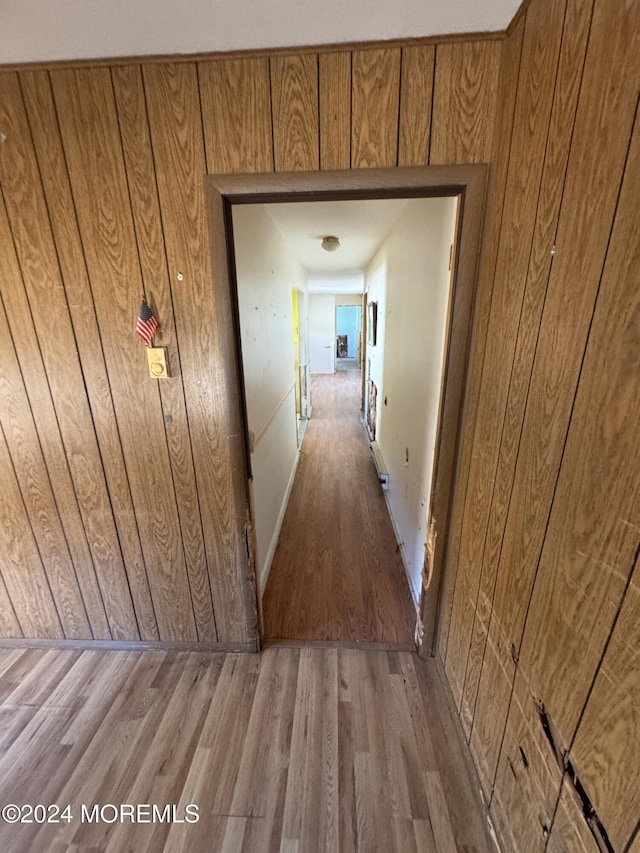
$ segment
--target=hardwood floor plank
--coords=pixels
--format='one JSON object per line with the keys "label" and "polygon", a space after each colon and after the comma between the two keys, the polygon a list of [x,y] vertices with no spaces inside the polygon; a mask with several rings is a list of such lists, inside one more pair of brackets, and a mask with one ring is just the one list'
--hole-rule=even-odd
{"label": "hardwood floor plank", "polygon": [[[50,825],[0,823],[0,849],[20,853],[38,850],[113,853],[268,853],[318,853],[322,851],[424,853],[451,849],[489,853],[492,849],[469,768],[460,758],[460,731],[449,728],[448,700],[433,661],[422,662],[415,653],[307,647],[302,649],[268,648],[262,655],[206,652],[133,652],[0,649],[0,729],[8,722],[14,740],[0,752],[0,798],[1,802],[70,804],[74,820]],[[81,821],[81,806],[148,804],[161,810],[170,803],[180,819],[189,803],[198,806],[199,822]]]}
{"label": "hardwood floor plank", "polygon": [[301,457],[263,599],[265,640],[307,640],[412,644],[416,615],[384,497],[379,485],[365,430],[360,420],[360,371],[356,369],[312,377],[314,417],[309,421],[301,451]]}

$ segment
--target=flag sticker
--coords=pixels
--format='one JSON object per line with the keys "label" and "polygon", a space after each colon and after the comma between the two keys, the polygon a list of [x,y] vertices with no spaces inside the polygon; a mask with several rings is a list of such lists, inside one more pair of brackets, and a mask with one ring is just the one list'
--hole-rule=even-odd
{"label": "flag sticker", "polygon": [[148,305],[145,299],[143,299],[140,308],[135,331],[149,347],[154,334],[158,326],[158,322]]}

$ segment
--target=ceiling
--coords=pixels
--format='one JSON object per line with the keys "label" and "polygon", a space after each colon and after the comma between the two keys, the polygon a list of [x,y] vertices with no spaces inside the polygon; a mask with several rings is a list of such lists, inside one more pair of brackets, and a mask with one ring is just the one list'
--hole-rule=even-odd
{"label": "ceiling", "polygon": [[182,54],[369,41],[505,30],[522,0],[349,0],[325,0],[313,3],[307,0],[177,0],[22,0],[15,2],[3,1],[0,5],[0,63],[34,62],[73,59],[147,55]]}
{"label": "ceiling", "polygon": [[[363,277],[362,273],[408,203],[408,199],[380,199],[375,200],[324,201],[265,204],[266,209],[287,241],[290,249],[309,275],[310,292],[362,292]],[[340,248],[334,252],[327,252],[321,247],[322,238],[329,235],[336,236],[340,239]]]}

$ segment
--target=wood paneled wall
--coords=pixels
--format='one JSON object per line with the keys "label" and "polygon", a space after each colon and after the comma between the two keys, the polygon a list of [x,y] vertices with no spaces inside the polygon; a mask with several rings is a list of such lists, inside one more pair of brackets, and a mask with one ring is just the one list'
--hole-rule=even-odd
{"label": "wood paneled wall", "polygon": [[[491,149],[502,41],[490,41],[204,60],[5,70],[0,75],[0,227],[3,274],[0,280],[0,427],[0,632],[4,637],[250,644],[256,640],[255,594],[230,537],[231,483],[225,390],[216,369],[215,303],[202,178],[208,172],[304,170],[484,161]],[[160,319],[156,344],[168,347],[171,378],[160,383],[148,377],[144,347],[133,331],[143,292]]]}
{"label": "wood paneled wall", "polygon": [[[224,395],[211,365],[218,346],[202,179],[205,172],[294,170],[488,162],[491,166],[463,435],[450,531],[437,539],[446,556],[438,649],[504,849],[595,850],[598,831],[617,852],[638,845],[640,727],[638,661],[640,606],[638,476],[640,472],[638,218],[640,6],[633,0],[532,0],[507,38],[324,52],[0,72],[0,249],[3,261],[0,313],[0,631],[3,636],[252,643],[256,632],[253,590],[227,539],[231,500]],[[158,343],[168,347],[172,379],[159,383],[148,379],[143,346],[132,331],[143,291],[161,319]],[[576,778],[597,815],[588,826]]]}
{"label": "wood paneled wall", "polygon": [[504,44],[492,160],[495,174],[486,232],[464,437],[449,539],[438,650],[504,848],[521,851],[608,849],[597,836],[622,853],[637,839],[640,810],[640,608],[640,434],[640,287],[638,194],[640,181],[640,130],[637,113],[640,84],[640,6],[614,0],[533,0]]}

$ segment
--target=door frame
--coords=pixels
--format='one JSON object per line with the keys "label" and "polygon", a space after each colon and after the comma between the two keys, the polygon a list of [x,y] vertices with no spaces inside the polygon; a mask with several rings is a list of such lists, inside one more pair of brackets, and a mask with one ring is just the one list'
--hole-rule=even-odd
{"label": "door frame", "polygon": [[225,384],[231,393],[225,395],[226,409],[219,414],[226,419],[234,475],[229,485],[233,493],[225,499],[228,510],[225,520],[231,531],[245,530],[246,557],[239,568],[246,589],[253,588],[256,604],[247,607],[248,618],[255,623],[254,614],[259,614],[257,645],[262,645],[262,615],[256,575],[255,544],[250,508],[250,487],[251,469],[241,344],[232,219],[232,205],[287,202],[453,196],[459,199],[457,228],[454,243],[453,270],[449,300],[438,427],[428,524],[433,520],[437,534],[433,556],[425,567],[418,613],[418,633],[423,652],[434,652],[448,534],[461,441],[474,312],[488,167],[483,164],[453,166],[434,166],[313,172],[226,174],[204,176],[211,250],[214,294],[216,305],[215,332],[225,345],[221,354]]}

